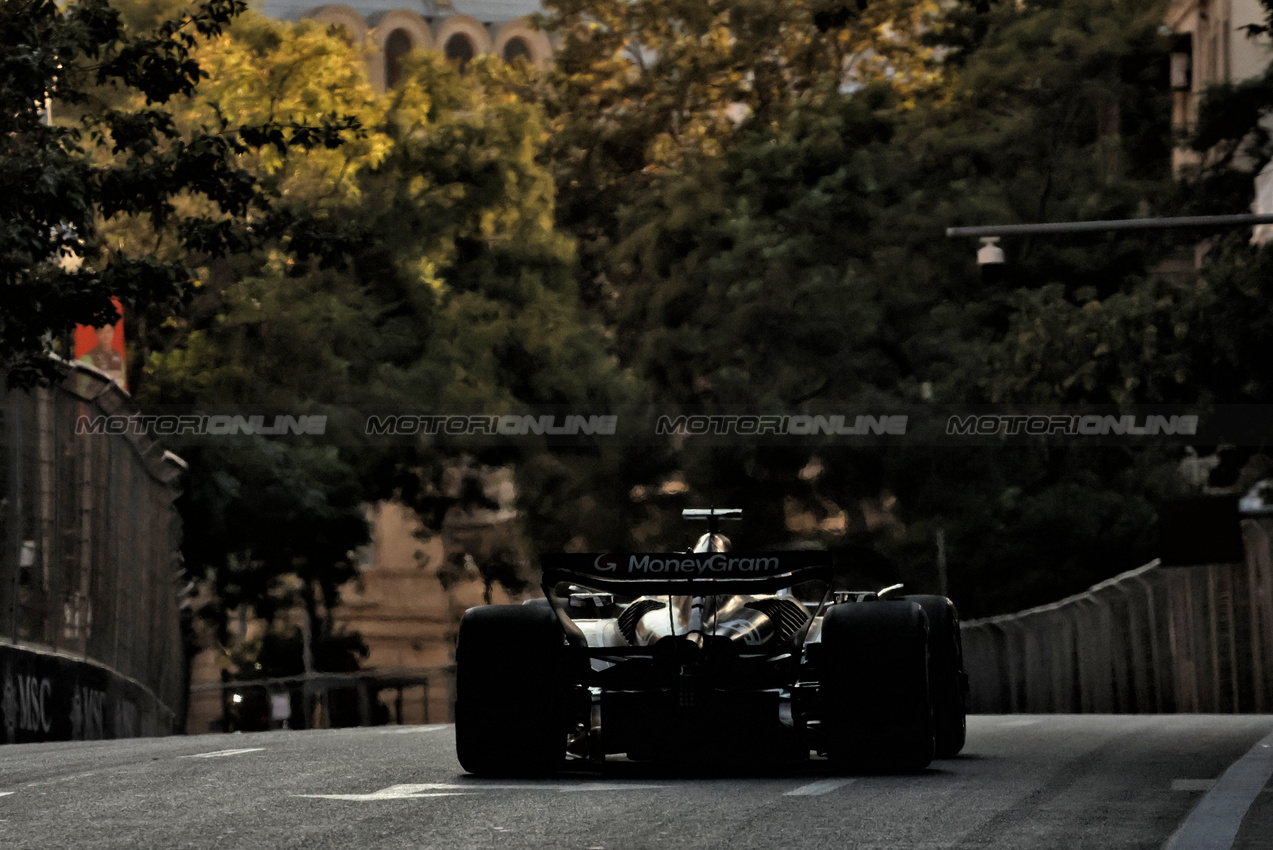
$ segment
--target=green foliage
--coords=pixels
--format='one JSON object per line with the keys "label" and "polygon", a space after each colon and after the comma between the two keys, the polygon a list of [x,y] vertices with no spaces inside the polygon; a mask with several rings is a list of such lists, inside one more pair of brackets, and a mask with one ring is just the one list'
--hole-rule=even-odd
{"label": "green foliage", "polygon": [[549,152],[557,175],[561,222],[580,240],[583,296],[592,306],[605,310],[613,290],[623,288],[621,274],[610,268],[606,253],[624,237],[619,215],[624,206],[654,190],[662,178],[690,174],[728,149],[740,130],[784,121],[792,107],[834,100],[843,85],[863,85],[887,76],[908,97],[931,83],[931,52],[919,44],[917,35],[935,16],[937,5],[923,0],[885,0],[863,3],[694,0],[550,0],[544,22],[561,40],[544,96],[552,122]]}
{"label": "green foliage", "polygon": [[316,617],[316,632],[329,634],[331,622],[318,617],[318,601],[330,612],[339,598],[339,587],[357,574],[351,560],[352,550],[366,542],[367,532],[360,489],[348,465],[334,448],[285,446],[256,437],[244,445],[218,445],[189,453],[191,470],[180,504],[185,522],[183,544],[187,571],[197,580],[206,583],[213,596],[202,614],[222,631],[226,612],[250,605],[266,621],[302,601]]}
{"label": "green foliage", "polygon": [[893,136],[893,92],[881,86],[835,102],[833,108],[795,112],[777,131],[763,130],[744,136],[720,164],[707,163],[678,179],[666,178],[651,193],[619,213],[627,235],[612,254],[627,283],[620,294],[620,321],[647,372],[656,375],[671,399],[725,404],[758,403],[787,407],[816,399],[845,399],[874,386],[895,384],[898,378],[886,307],[865,269],[871,250],[868,234],[887,175],[879,172],[879,154]]}
{"label": "green foliage", "polygon": [[[213,258],[280,232],[285,223],[271,214],[270,191],[237,161],[264,144],[313,148],[336,144],[357,125],[335,114],[312,123],[243,125],[213,118],[192,132],[181,132],[171,111],[177,99],[191,95],[205,75],[194,53],[201,40],[216,38],[245,6],[238,0],[208,0],[144,31],[130,32],[108,0],[84,0],[63,10],[53,0],[17,0],[0,8],[1,53],[5,82],[0,130],[7,140],[6,155],[0,163],[4,234],[0,249],[0,279],[11,305],[0,322],[0,362],[11,385],[25,385],[51,377],[57,368],[42,355],[77,324],[103,324],[116,315],[110,297],[119,297],[128,308],[170,314],[189,297],[191,277],[187,266],[144,249],[131,252],[101,238],[102,220],[132,218],[155,230],[166,230],[183,250]],[[201,210],[191,215],[182,208],[188,198]],[[254,228],[244,227],[250,213],[257,217]],[[285,224],[300,231],[293,216]]]}
{"label": "green foliage", "polygon": [[[368,409],[520,411],[536,404],[616,404],[630,389],[601,330],[577,305],[571,241],[554,230],[552,178],[540,161],[547,131],[542,109],[518,96],[527,87],[522,72],[490,60],[473,61],[464,74],[435,56],[410,56],[401,85],[385,95],[371,90],[361,53],[314,23],[290,25],[246,13],[225,36],[202,46],[198,54],[211,76],[176,112],[180,128],[197,128],[210,119],[267,127],[300,126],[312,115],[350,115],[364,131],[336,147],[267,146],[240,162],[278,197],[277,207],[330,230],[340,247],[341,263],[297,251],[298,230],[277,241],[252,244],[198,267],[199,282],[188,311],[177,320],[149,322],[138,336],[147,356],[142,395],[148,403],[186,403],[204,411],[264,403],[329,416],[323,444],[257,440],[201,448],[190,456],[193,471],[185,501],[187,570],[214,590],[207,616],[223,627],[228,610],[246,605],[266,619],[299,602],[309,609],[318,639],[328,638],[341,584],[353,577],[352,550],[366,541],[365,504],[389,497],[413,506],[432,530],[458,501],[441,483],[463,448],[423,442],[412,446],[370,444],[362,432]],[[534,533],[554,536],[568,514],[588,516],[577,506],[604,465],[587,451],[541,461],[554,469],[552,497],[537,490],[534,475],[519,489],[541,519]],[[111,230],[124,243],[158,243],[173,256],[198,262],[164,234],[129,219]],[[530,574],[522,546],[520,559],[479,564],[489,579],[519,590]],[[472,462],[537,464],[535,447],[480,453]]]}
{"label": "green foliage", "polygon": [[[1170,197],[1170,132],[1161,3],[1139,8],[1106,0],[1066,0],[1042,4],[958,4],[919,37],[920,7],[881,4],[867,10],[903,23],[887,46],[897,74],[846,76],[841,54],[792,47],[816,42],[814,12],[803,5],[745,8],[767,21],[755,38],[711,41],[710,5],[693,14],[674,3],[555,6],[565,45],[553,84],[562,222],[580,238],[585,288],[662,405],[715,412],[886,412],[902,403],[1012,401],[1143,401],[1149,388],[1134,383],[1146,362],[1156,369],[1141,378],[1167,401],[1183,398],[1174,363],[1158,358],[1175,337],[1174,321],[1145,311],[1177,295],[1140,288],[1171,246],[1155,239],[1007,240],[1011,277],[994,285],[979,279],[968,244],[942,238],[953,224],[1126,217],[1145,214]],[[770,545],[788,539],[793,515],[824,523],[810,534],[833,547],[862,542],[882,547],[900,560],[901,578],[935,589],[932,534],[940,525],[950,541],[952,583],[982,612],[1116,571],[1152,556],[1150,498],[1171,488],[1161,466],[1130,455],[1062,450],[877,450],[828,441],[791,447],[687,445],[651,463],[678,470],[697,501],[749,507],[749,545]],[[782,55],[782,83],[757,90],[693,88],[699,71],[716,81],[725,56],[744,76]],[[840,38],[881,46],[880,24],[847,15]],[[646,66],[624,58],[634,42],[663,38],[677,45]],[[589,25],[569,15],[583,7],[599,11]],[[973,592],[979,579],[1000,584],[1004,592]],[[947,58],[932,66],[930,48]],[[732,102],[738,121],[723,120]]]}
{"label": "green foliage", "polygon": [[[211,580],[224,603],[250,604],[266,617],[298,598],[315,614],[334,603],[364,533],[359,507],[369,498],[400,498],[435,526],[458,502],[443,480],[467,447],[442,443],[370,448],[358,436],[357,403],[522,413],[544,404],[617,409],[639,401],[675,410],[868,413],[934,402],[1106,403],[1263,401],[1267,258],[1235,237],[1217,243],[1200,278],[1166,279],[1156,271],[1188,239],[1125,235],[1005,239],[1006,279],[979,278],[969,243],[943,238],[947,225],[1115,218],[1181,211],[1233,212],[1249,200],[1251,177],[1273,154],[1263,120],[1273,102],[1267,78],[1216,89],[1202,105],[1196,142],[1203,164],[1183,190],[1173,186],[1163,3],[1055,0],[1040,3],[796,0],[552,0],[543,21],[560,40],[555,68],[545,75],[483,57],[461,72],[434,56],[411,56],[401,85],[383,96],[368,86],[361,53],[314,24],[288,25],[245,14],[228,33],[214,5],[193,40],[161,23],[167,0],[137,0],[124,27],[110,11],[66,19],[84,57],[95,39],[121,84],[83,74],[57,86],[67,124],[43,129],[28,96],[16,141],[32,162],[61,162],[43,196],[68,198],[80,218],[13,207],[29,248],[0,268],[106,316],[109,293],[128,296],[147,400],[200,405],[270,403],[329,414],[329,448],[259,442],[200,451],[188,499],[188,569]],[[896,558],[896,576],[871,561],[861,575],[935,589],[932,537],[940,527],[948,543],[952,593],[974,615],[1044,602],[1153,556],[1153,501],[1180,488],[1169,453],[1051,447],[880,449],[827,440],[795,446],[713,445],[476,448],[464,464],[515,465],[525,534],[486,575],[516,587],[530,550],[680,543],[682,503],[739,504],[748,510],[746,546],[788,542],[792,529],[847,553],[862,542]],[[156,82],[135,68],[138,43],[191,82],[147,104]],[[85,272],[65,273],[47,260],[84,238]],[[49,65],[13,70],[31,92],[48,87]],[[25,352],[50,323],[43,314],[22,318]],[[120,262],[135,289],[113,289],[104,273]]]}

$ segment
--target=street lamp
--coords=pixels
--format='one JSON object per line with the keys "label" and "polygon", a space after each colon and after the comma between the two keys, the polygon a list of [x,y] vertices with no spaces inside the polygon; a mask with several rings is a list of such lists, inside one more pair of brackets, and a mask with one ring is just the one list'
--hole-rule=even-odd
{"label": "street lamp", "polygon": [[978,237],[983,245],[978,249],[977,262],[982,268],[1003,264],[1005,260],[1003,251],[997,244],[1001,236],[1093,232],[1111,232],[1141,230],[1158,230],[1188,228],[1217,228],[1273,224],[1273,213],[1250,214],[1123,219],[1076,222],[1054,222],[1000,225],[950,227],[946,229],[947,237]]}
{"label": "street lamp", "polygon": [[998,265],[1005,263],[1005,256],[1003,251],[998,245],[1000,236],[983,236],[979,238],[982,244],[977,253],[977,262],[979,266]]}

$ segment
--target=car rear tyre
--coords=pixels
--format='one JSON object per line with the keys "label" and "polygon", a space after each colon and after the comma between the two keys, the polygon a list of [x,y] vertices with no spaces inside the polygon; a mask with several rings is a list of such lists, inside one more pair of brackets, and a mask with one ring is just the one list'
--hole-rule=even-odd
{"label": "car rear tyre", "polygon": [[958,615],[954,604],[944,596],[930,595],[911,595],[903,598],[921,605],[929,621],[930,685],[934,718],[936,758],[948,758],[958,754],[966,743],[967,678],[963,668],[962,644]]}
{"label": "car rear tyre", "polygon": [[921,606],[909,601],[873,601],[832,606],[823,620],[821,669],[822,715],[827,755],[838,768],[851,771],[879,771],[914,772],[929,766],[934,756],[934,734],[928,675],[928,622]]}
{"label": "car rear tyre", "polygon": [[456,693],[455,724],[457,755],[461,765],[468,773],[486,776],[529,776],[549,774],[558,770],[563,760],[571,718],[569,709],[572,684],[569,664],[571,657],[555,614],[548,607],[488,605],[467,610],[461,622],[456,653]]}

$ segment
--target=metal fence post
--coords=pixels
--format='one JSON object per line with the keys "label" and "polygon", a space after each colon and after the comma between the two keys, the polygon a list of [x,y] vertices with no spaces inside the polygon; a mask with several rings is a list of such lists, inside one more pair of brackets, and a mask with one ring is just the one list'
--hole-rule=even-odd
{"label": "metal fence post", "polygon": [[1152,587],[1145,575],[1158,567],[1152,564],[1129,575],[1126,583],[1121,585],[1128,597],[1129,614],[1131,614],[1134,645],[1136,651],[1133,660],[1133,669],[1137,672],[1136,709],[1139,713],[1164,711],[1157,618]]}
{"label": "metal fence post", "polygon": [[1055,710],[1063,712],[1074,712],[1080,710],[1081,703],[1077,686],[1078,670],[1077,660],[1079,633],[1075,619],[1074,605],[1056,605],[1052,613],[1056,627],[1057,645],[1055,651],[1055,668],[1052,687]]}
{"label": "metal fence post", "polygon": [[8,492],[10,509],[6,521],[6,546],[5,559],[8,565],[6,612],[9,637],[16,643],[19,639],[20,574],[21,555],[23,543],[23,466],[22,461],[24,454],[22,412],[19,393],[10,393],[8,409],[9,414],[8,429],[10,447]]}
{"label": "metal fence post", "polygon": [[1270,550],[1270,537],[1266,526],[1267,520],[1245,520],[1242,527],[1247,566],[1248,597],[1251,610],[1251,638],[1253,694],[1253,710],[1263,713],[1273,706],[1273,695],[1270,691],[1270,667],[1273,663],[1273,561]]}
{"label": "metal fence post", "polygon": [[1093,713],[1101,711],[1103,707],[1098,694],[1098,671],[1102,666],[1099,657],[1099,647],[1092,642],[1092,635],[1099,626],[1091,606],[1083,604],[1087,600],[1076,599],[1073,604],[1078,635],[1076,656],[1078,664],[1077,677],[1079,692],[1079,708],[1082,713]]}
{"label": "metal fence post", "polygon": [[1103,644],[1107,657],[1107,666],[1110,686],[1108,710],[1117,713],[1129,713],[1133,703],[1130,640],[1125,609],[1119,604],[1126,599],[1117,589],[1115,579],[1098,585],[1090,592],[1092,600],[1098,607],[1102,624]]}
{"label": "metal fence post", "polygon": [[1009,616],[1002,619],[999,624],[1004,634],[1004,659],[1008,690],[1008,702],[1006,708],[1009,713],[1019,713],[1025,711],[1025,704],[1027,671],[1025,667],[1025,649],[1024,630],[1018,617]]}
{"label": "metal fence post", "polygon": [[1197,612],[1193,577],[1176,569],[1171,575],[1169,585],[1170,618],[1169,625],[1176,680],[1178,684],[1176,703],[1179,711],[1194,713],[1203,710],[1203,690],[1201,685],[1206,667],[1199,664],[1200,650],[1197,639],[1198,629],[1197,624],[1202,618]]}
{"label": "metal fence post", "polygon": [[1048,631],[1044,616],[1038,612],[1032,612],[1018,619],[1018,624],[1022,631],[1022,665],[1025,688],[1023,710],[1032,713],[1041,713],[1050,711],[1050,689],[1051,675],[1049,662],[1050,657],[1044,650],[1048,640]]}
{"label": "metal fence post", "polygon": [[993,621],[986,621],[965,630],[965,658],[971,684],[971,697],[978,713],[1004,713],[1010,711],[1009,687],[1006,672],[1007,663],[1003,630]]}

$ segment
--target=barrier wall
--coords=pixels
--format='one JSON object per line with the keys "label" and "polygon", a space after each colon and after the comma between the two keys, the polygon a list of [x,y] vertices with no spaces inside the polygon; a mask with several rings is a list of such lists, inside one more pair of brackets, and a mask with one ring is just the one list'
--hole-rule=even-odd
{"label": "barrier wall", "polygon": [[148,688],[96,663],[51,652],[0,644],[0,670],[4,670],[3,689],[0,693],[0,734],[6,742],[19,743],[43,741],[87,740],[149,736],[171,733],[174,723],[174,711],[161,703]]}
{"label": "barrier wall", "polygon": [[1247,519],[1241,524],[1246,554],[1245,563],[1165,568],[1154,562],[1100,583],[1084,593],[1047,605],[1008,615],[965,622],[962,627],[966,668],[971,682],[970,711],[981,713],[1139,713],[1162,712],[1236,713],[1273,711],[1273,562],[1270,558],[1270,521]]}
{"label": "barrier wall", "polygon": [[0,641],[0,743],[170,733],[183,698],[183,662],[178,600],[180,523],[173,503],[184,464],[146,435],[79,433],[79,418],[136,412],[127,395],[98,372],[76,365],[60,387],[0,395]]}

